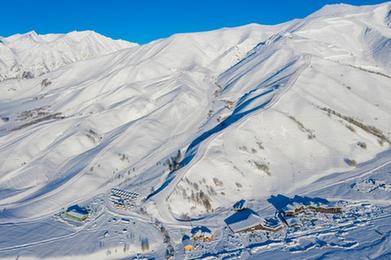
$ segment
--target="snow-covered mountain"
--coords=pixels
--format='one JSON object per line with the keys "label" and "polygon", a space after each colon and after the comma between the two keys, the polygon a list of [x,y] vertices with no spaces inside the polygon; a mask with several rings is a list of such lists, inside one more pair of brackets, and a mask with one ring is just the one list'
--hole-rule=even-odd
{"label": "snow-covered mountain", "polygon": [[[308,17],[273,26],[251,25],[200,33],[178,34],[140,46],[123,41],[112,40],[90,31],[43,35],[32,33],[0,38],[0,219],[0,223],[27,223],[28,227],[47,232],[47,227],[41,223],[50,220],[51,226],[56,226],[51,217],[72,204],[99,204],[104,208],[99,218],[91,220],[91,227],[65,235],[55,227],[41,240],[51,245],[43,254],[41,242],[31,254],[38,257],[67,255],[71,250],[70,241],[65,239],[68,249],[49,239],[52,235],[61,239],[73,238],[91,244],[87,249],[78,251],[75,255],[97,254],[106,247],[93,243],[107,227],[104,221],[114,215],[123,217],[126,213],[118,213],[98,199],[107,195],[113,186],[139,193],[142,199],[138,206],[142,213],[132,212],[127,215],[142,223],[133,230],[142,234],[146,225],[155,220],[170,226],[175,246],[179,241],[180,229],[195,223],[212,225],[219,230],[225,226],[222,220],[234,202],[245,198],[256,208],[271,212],[266,202],[272,195],[319,194],[328,199],[369,200],[383,203],[391,198],[390,192],[363,198],[342,185],[388,164],[390,158],[391,130],[391,2],[379,5],[358,7],[343,4],[326,6]],[[15,256],[14,246],[26,243],[16,236],[16,244],[1,241],[0,254]],[[163,249],[158,234],[152,238],[157,253]],[[224,244],[224,237],[214,248],[216,257]],[[6,227],[3,232],[12,233],[14,229]],[[391,180],[385,173],[382,181]]]}
{"label": "snow-covered mountain", "polygon": [[[213,196],[212,205],[217,207],[227,200],[226,194],[232,194],[230,204],[243,197],[250,199],[256,194],[261,197],[305,187],[316,180],[332,172],[348,170],[351,166],[348,162],[362,163],[372,158],[379,152],[389,148],[391,137],[390,91],[391,31],[385,23],[389,16],[389,4],[374,9],[362,8],[341,5],[326,7],[302,21],[295,21],[253,49],[249,55],[236,65],[219,75],[217,82],[219,94],[211,108],[212,113],[211,124],[204,128],[203,134],[207,133],[208,138],[199,143],[195,149],[188,149],[188,156],[195,156],[184,171],[182,180],[171,195],[172,209],[179,214],[183,211],[183,188],[193,191],[187,182],[198,183],[205,179],[213,187],[213,179],[222,181],[225,186],[218,189],[224,192]],[[198,212],[199,208],[190,203],[187,210]],[[215,120],[223,122],[215,127]]]}
{"label": "snow-covered mountain", "polygon": [[34,31],[23,34],[19,34],[6,37],[0,37],[0,81],[11,79],[30,78],[41,75],[59,68],[64,65],[114,52],[125,48],[129,48],[138,45],[127,41],[117,40],[113,40],[92,31],[72,32],[65,34],[55,34],[39,35]]}

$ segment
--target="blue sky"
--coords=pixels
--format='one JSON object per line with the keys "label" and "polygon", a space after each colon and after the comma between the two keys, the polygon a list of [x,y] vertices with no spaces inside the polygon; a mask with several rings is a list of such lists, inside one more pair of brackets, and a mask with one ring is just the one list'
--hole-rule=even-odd
{"label": "blue sky", "polygon": [[[40,34],[51,33],[62,33],[77,30],[93,30],[115,39],[119,38],[140,43],[145,43],[158,38],[163,38],[175,33],[184,32],[204,31],[229,26],[238,26],[254,22],[264,24],[276,24],[296,18],[302,18],[320,8],[325,4],[338,3],[342,1],[310,0],[275,0],[269,1],[253,0],[139,0],[0,0],[0,35],[5,36],[17,33],[22,33],[34,30]],[[358,5],[375,4],[387,1],[365,0],[345,0],[344,3]]]}

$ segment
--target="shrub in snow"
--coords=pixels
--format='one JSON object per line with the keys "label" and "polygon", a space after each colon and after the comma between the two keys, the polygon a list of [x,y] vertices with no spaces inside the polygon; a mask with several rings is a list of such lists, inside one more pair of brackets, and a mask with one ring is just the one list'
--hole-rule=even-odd
{"label": "shrub in snow", "polygon": [[346,164],[350,165],[348,166],[353,166],[353,167],[357,165],[357,162],[355,160],[346,158],[344,160]]}
{"label": "shrub in snow", "polygon": [[46,87],[50,85],[51,84],[53,83],[48,79],[46,78],[42,80],[41,83],[41,87]]}
{"label": "shrub in snow", "polygon": [[31,79],[35,76],[29,71],[24,71],[22,74],[22,79]]}
{"label": "shrub in snow", "polygon": [[365,142],[358,142],[357,145],[362,148],[365,149],[367,148],[367,146]]}

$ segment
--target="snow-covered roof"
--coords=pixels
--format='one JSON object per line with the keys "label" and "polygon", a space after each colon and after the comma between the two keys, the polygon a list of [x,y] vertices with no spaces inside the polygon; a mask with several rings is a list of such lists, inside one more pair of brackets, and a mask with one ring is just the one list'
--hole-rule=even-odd
{"label": "snow-covered roof", "polygon": [[210,229],[204,226],[198,226],[194,228],[191,231],[192,236],[202,235],[203,236],[211,236],[212,233]]}
{"label": "snow-covered roof", "polygon": [[74,216],[79,215],[83,216],[88,215],[88,210],[85,208],[81,207],[78,205],[74,205],[70,207],[69,207],[66,212],[69,214],[76,215]]}
{"label": "snow-covered roof", "polygon": [[298,222],[297,218],[293,217],[289,218],[286,218],[286,221],[290,227],[291,226],[297,225],[299,224],[299,220]]}
{"label": "snow-covered roof", "polygon": [[280,226],[281,223],[279,219],[275,217],[270,217],[272,218],[265,218],[264,221],[263,225],[266,227],[272,228],[276,228],[276,227]]}
{"label": "snow-covered roof", "polygon": [[224,220],[226,224],[230,227],[231,230],[235,232],[239,232],[244,230],[255,226],[259,224],[264,224],[264,219],[259,216],[253,211],[250,209],[245,209],[237,212],[232,215]]}
{"label": "snow-covered roof", "polygon": [[293,204],[289,204],[286,206],[286,210],[294,210],[302,207],[305,205],[295,202],[291,203]]}
{"label": "snow-covered roof", "polygon": [[192,243],[190,239],[186,239],[188,240],[183,240],[182,242],[183,246],[192,246]]}
{"label": "snow-covered roof", "polygon": [[192,243],[189,236],[188,235],[184,235],[182,238],[182,243],[184,246],[191,245],[192,245]]}
{"label": "snow-covered roof", "polygon": [[121,218],[121,222],[123,223],[127,223],[125,224],[130,223],[130,220],[125,218]]}
{"label": "snow-covered roof", "polygon": [[246,205],[246,201],[242,199],[242,200],[239,201],[234,204],[233,207],[235,210],[240,210],[244,209]]}
{"label": "snow-covered roof", "polygon": [[88,210],[85,208],[81,207],[78,205],[73,205],[67,209],[66,214],[68,217],[80,220],[83,220],[87,218],[88,214]]}

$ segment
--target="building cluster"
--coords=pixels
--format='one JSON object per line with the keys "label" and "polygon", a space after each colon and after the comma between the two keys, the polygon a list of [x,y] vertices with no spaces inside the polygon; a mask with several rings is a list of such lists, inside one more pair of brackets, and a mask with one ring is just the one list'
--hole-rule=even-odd
{"label": "building cluster", "polygon": [[[313,200],[306,198],[299,197],[292,199],[287,198],[283,196],[275,196],[273,205],[277,208],[277,216],[270,218],[261,218],[258,214],[248,207],[245,200],[241,200],[233,205],[233,214],[226,218],[224,221],[228,228],[234,233],[244,233],[258,231],[270,232],[274,233],[284,229],[286,227],[300,226],[300,220],[299,216],[306,215],[310,215],[315,216],[316,213],[327,214],[341,214],[343,209],[339,206],[328,202],[324,203],[317,200]],[[184,235],[182,239],[183,249],[186,251],[192,251],[195,243],[211,242],[214,238],[212,231],[207,226],[197,226],[192,229],[189,235]],[[115,208],[128,209],[133,207],[138,199],[140,194],[115,188],[111,189],[110,201]],[[63,214],[66,219],[79,222],[83,222],[87,220],[89,215],[89,210],[76,204],[68,208]],[[115,223],[129,224],[131,220],[124,218],[118,219],[114,218]],[[166,239],[169,243],[169,236],[167,235],[168,239]]]}
{"label": "building cluster", "polygon": [[76,204],[76,205],[71,206],[65,211],[64,216],[67,219],[79,222],[83,222],[88,218],[89,212],[87,209]]}
{"label": "building cluster", "polygon": [[309,202],[300,202],[302,203],[294,202],[289,204],[282,208],[278,214],[278,215],[281,220],[285,225],[290,227],[297,226],[301,226],[298,216],[303,215],[310,215],[315,213],[332,214],[342,214],[342,208],[334,205],[330,203],[326,205],[327,204],[316,203],[311,201]]}
{"label": "building cluster", "polygon": [[225,222],[232,232],[237,233],[251,232],[259,230],[267,232],[276,232],[283,229],[286,226],[293,226],[298,225],[297,216],[301,214],[311,214],[315,213],[334,214],[338,214],[342,213],[342,208],[334,205],[330,203],[324,204],[318,202],[310,201],[293,202],[289,203],[280,209],[278,213],[278,219],[274,218],[266,219],[261,217],[251,209],[246,207],[245,201],[242,200],[234,204],[233,209],[236,212],[224,220]]}
{"label": "building cluster", "polygon": [[212,231],[208,228],[204,226],[197,226],[192,229],[190,235],[184,235],[182,239],[182,243],[185,251],[191,251],[193,250],[194,242],[198,241],[203,242],[209,242],[213,241],[213,236]]}
{"label": "building cluster", "polygon": [[[329,214],[338,214],[342,213],[342,208],[334,205],[330,203],[326,204],[309,200],[302,200],[297,201],[291,200],[278,210],[278,217],[266,218],[261,217],[251,209],[247,207],[245,200],[241,200],[233,205],[233,214],[225,219],[224,221],[230,230],[234,233],[244,233],[258,231],[270,232],[274,233],[284,229],[286,225],[288,227],[299,225],[296,217],[302,214],[322,213]],[[213,240],[213,235],[209,228],[203,226],[199,226],[192,229],[190,235],[184,235],[182,241],[183,247],[185,251],[189,251],[193,250],[193,243],[196,241],[209,242]],[[295,199],[301,198],[300,196]]]}
{"label": "building cluster", "polygon": [[248,208],[244,208],[240,210],[236,210],[236,212],[229,217],[224,220],[226,224],[232,232],[237,233],[253,232],[254,231],[261,230],[269,232],[276,232],[282,229],[284,227],[278,221],[274,221],[265,219],[261,217],[256,213],[252,210]]}
{"label": "building cluster", "polygon": [[114,207],[121,209],[130,209],[134,207],[136,203],[140,196],[140,194],[134,192],[122,190],[117,188],[112,188],[114,189],[111,189],[110,201]]}
{"label": "building cluster", "polygon": [[322,213],[337,214],[342,213],[342,209],[339,207],[332,207],[334,206],[328,207],[322,206],[318,204],[312,203],[308,205],[304,205],[299,203],[295,203],[288,205],[286,210],[284,212],[283,210],[283,215],[289,217],[298,215],[302,213],[307,214],[307,213],[316,212]]}

